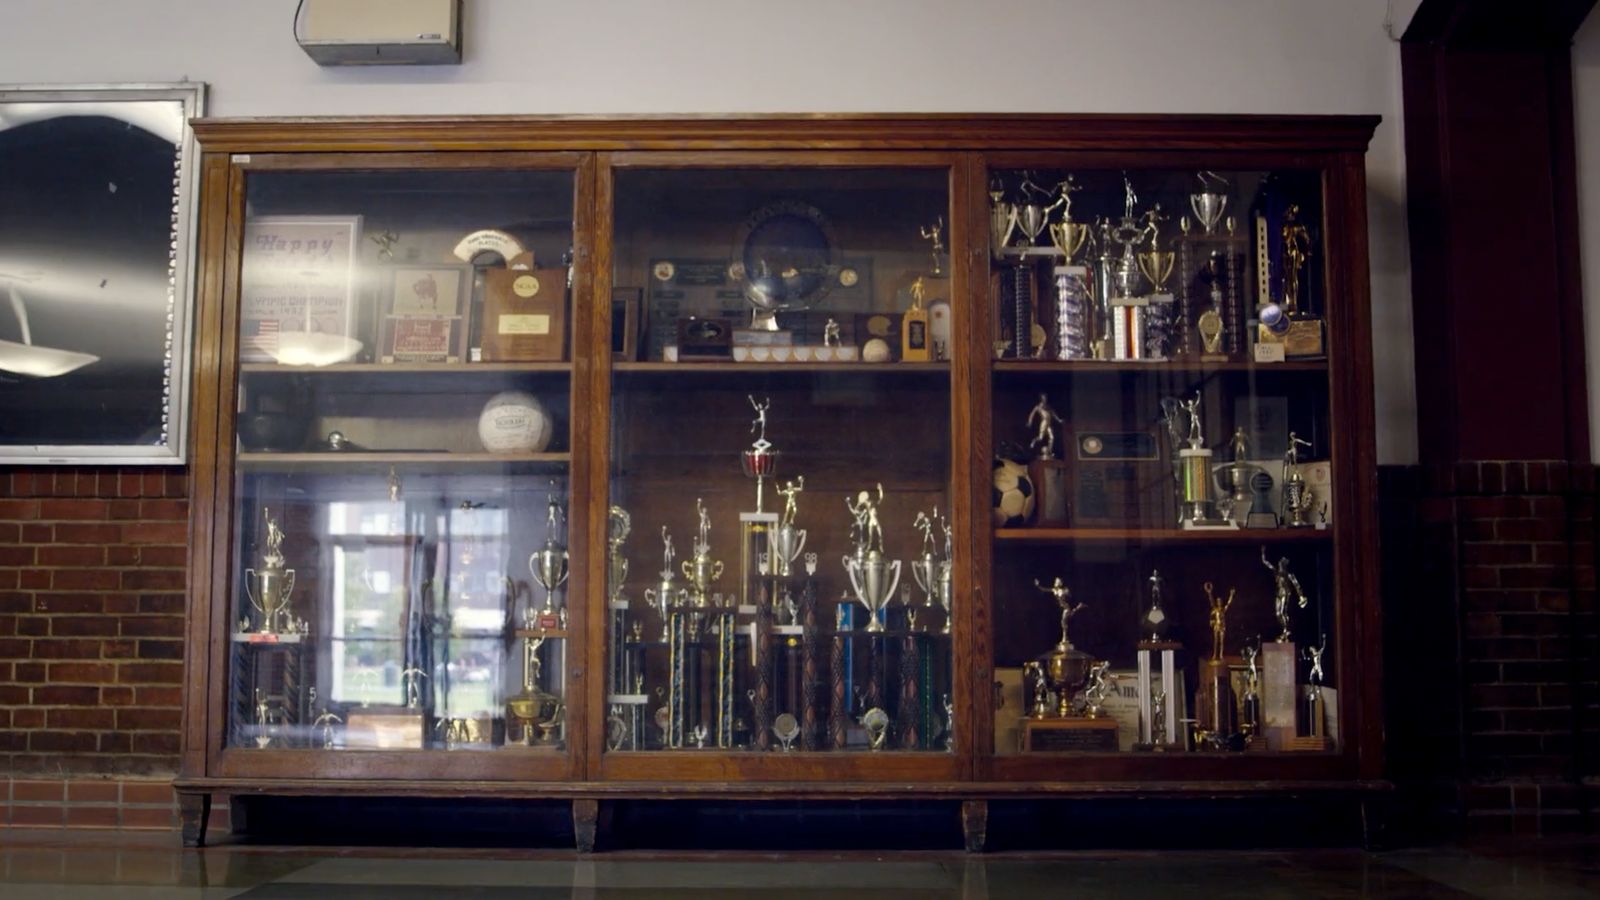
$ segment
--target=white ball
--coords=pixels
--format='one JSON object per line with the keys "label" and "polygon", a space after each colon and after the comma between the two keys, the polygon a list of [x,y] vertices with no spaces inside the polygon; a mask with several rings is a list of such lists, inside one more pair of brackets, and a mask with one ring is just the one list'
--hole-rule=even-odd
{"label": "white ball", "polygon": [[480,416],[478,430],[481,442],[488,451],[497,453],[542,452],[549,446],[553,436],[553,427],[550,417],[542,403],[533,395],[520,391],[507,391],[495,395],[486,403]]}
{"label": "white ball", "polygon": [[871,338],[864,346],[862,350],[862,361],[873,363],[884,362],[890,360],[890,348],[886,341],[880,338]]}

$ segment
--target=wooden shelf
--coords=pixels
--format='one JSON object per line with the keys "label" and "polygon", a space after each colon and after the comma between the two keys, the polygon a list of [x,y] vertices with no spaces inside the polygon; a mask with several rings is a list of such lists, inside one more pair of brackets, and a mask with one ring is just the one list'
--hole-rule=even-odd
{"label": "wooden shelf", "polygon": [[875,363],[859,362],[731,362],[618,362],[613,365],[613,371],[619,374],[646,374],[669,373],[675,374],[796,373],[948,374],[950,370],[949,362],[910,363],[894,362]]}
{"label": "wooden shelf", "polygon": [[1178,374],[1245,373],[1266,374],[1289,373],[1326,373],[1328,369],[1327,360],[1309,360],[1259,364],[1248,361],[1207,362],[1198,360],[1127,361],[1074,360],[996,360],[992,362],[995,373],[1062,374],[1095,373],[1100,374]]}
{"label": "wooden shelf", "polygon": [[572,367],[570,362],[490,362],[486,363],[342,363],[323,366],[289,366],[270,363],[245,363],[240,366],[240,372],[247,374],[409,374],[422,373],[430,375],[440,374],[495,373],[570,373]]}
{"label": "wooden shelf", "polygon": [[1309,528],[1293,529],[1207,529],[1203,530],[1112,528],[1003,528],[992,531],[996,542],[1045,544],[1078,542],[1149,544],[1160,543],[1227,544],[1276,543],[1290,542],[1299,543],[1332,542],[1334,530]]}
{"label": "wooden shelf", "polygon": [[240,452],[236,458],[239,466],[249,468],[281,468],[290,466],[334,469],[381,465],[423,465],[491,467],[495,466],[566,465],[570,460],[570,454],[563,452],[504,454],[481,452],[436,452],[374,451],[330,452]]}

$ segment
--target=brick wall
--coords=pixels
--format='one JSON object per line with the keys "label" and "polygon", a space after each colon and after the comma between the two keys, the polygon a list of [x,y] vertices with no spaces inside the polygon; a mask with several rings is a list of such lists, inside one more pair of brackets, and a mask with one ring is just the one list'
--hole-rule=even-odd
{"label": "brick wall", "polygon": [[180,469],[96,468],[0,469],[0,755],[10,775],[169,774],[175,770],[179,736],[187,516],[186,477]]}
{"label": "brick wall", "polygon": [[1550,832],[1592,830],[1600,785],[1600,703],[1596,691],[1599,636],[1595,612],[1594,467],[1542,462],[1468,462],[1454,466],[1388,470],[1383,476],[1386,655],[1390,761],[1396,779],[1429,796],[1430,805],[1458,814],[1472,831]]}

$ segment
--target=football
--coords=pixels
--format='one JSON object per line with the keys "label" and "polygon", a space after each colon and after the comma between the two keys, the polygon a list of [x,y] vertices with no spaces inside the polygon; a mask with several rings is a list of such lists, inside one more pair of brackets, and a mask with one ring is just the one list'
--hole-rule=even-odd
{"label": "football", "polygon": [[994,462],[992,483],[993,521],[996,528],[1011,528],[1026,525],[1031,520],[1035,507],[1035,495],[1034,488],[1025,465],[1008,459],[998,458]]}

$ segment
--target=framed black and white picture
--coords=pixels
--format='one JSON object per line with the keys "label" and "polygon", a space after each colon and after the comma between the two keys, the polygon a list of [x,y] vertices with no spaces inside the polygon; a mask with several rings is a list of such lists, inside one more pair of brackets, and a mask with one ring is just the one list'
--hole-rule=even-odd
{"label": "framed black and white picture", "polygon": [[185,461],[189,403],[196,151],[188,120],[203,113],[204,86],[197,84],[0,87],[0,461],[51,464],[181,464]]}

